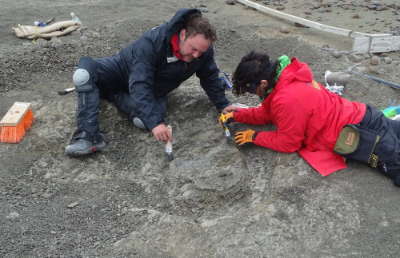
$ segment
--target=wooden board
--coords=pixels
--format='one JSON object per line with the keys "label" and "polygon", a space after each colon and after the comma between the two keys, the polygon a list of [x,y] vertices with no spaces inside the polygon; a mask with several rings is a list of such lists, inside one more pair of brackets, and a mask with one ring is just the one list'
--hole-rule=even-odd
{"label": "wooden board", "polygon": [[31,107],[31,103],[21,102],[15,102],[14,104],[0,122],[0,126],[17,126]]}
{"label": "wooden board", "polygon": [[350,30],[334,27],[322,24],[281,12],[261,5],[248,0],[237,0],[235,1],[256,9],[262,12],[284,19],[304,25],[315,29],[340,35],[354,38],[353,51],[358,52],[371,53],[375,53],[395,51],[400,49],[400,37],[395,37],[390,34],[368,34]]}

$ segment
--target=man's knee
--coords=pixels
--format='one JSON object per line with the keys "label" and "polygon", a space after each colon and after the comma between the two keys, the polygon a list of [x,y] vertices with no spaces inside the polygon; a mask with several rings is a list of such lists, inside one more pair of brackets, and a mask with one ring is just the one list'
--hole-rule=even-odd
{"label": "man's knee", "polygon": [[97,88],[96,83],[98,79],[98,75],[96,71],[96,64],[94,60],[92,58],[84,56],[80,58],[78,66],[78,69],[74,72],[73,77],[73,84],[74,82],[76,92],[80,93],[81,92],[92,92]]}

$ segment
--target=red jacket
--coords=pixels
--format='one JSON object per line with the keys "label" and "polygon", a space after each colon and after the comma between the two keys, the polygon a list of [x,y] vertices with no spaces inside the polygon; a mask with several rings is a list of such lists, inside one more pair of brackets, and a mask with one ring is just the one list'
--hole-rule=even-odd
{"label": "red jacket", "polygon": [[340,169],[346,168],[343,157],[333,152],[335,143],[343,126],[350,123],[355,124],[361,122],[366,110],[366,105],[358,102],[351,102],[329,91],[313,80],[313,76],[310,69],[306,63],[300,63],[296,58],[292,58],[291,63],[283,70],[275,87],[270,94],[263,102],[261,106],[256,108],[240,109],[234,113],[234,121],[244,123],[260,125],[273,122],[277,127],[277,131],[265,131],[259,132],[255,139],[254,144],[272,149],[280,152],[289,153],[296,151],[315,169],[324,176],[328,175]]}

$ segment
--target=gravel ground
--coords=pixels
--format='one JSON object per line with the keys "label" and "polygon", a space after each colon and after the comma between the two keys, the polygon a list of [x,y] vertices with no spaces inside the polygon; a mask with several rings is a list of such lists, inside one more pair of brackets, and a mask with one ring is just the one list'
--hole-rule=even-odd
{"label": "gravel ground", "polygon": [[[222,0],[188,1],[146,1],[131,0],[43,1],[4,0],[0,13],[0,117],[16,101],[33,102],[34,124],[19,144],[0,144],[0,257],[280,257],[396,257],[399,252],[400,206],[396,205],[399,191],[390,180],[368,166],[348,160],[348,168],[323,178],[297,154],[285,154],[255,146],[239,148],[227,142],[217,122],[218,113],[201,88],[197,79],[192,77],[171,94],[166,121],[174,127],[174,161],[166,162],[163,144],[157,142],[151,134],[136,128],[113,104],[102,100],[99,119],[102,131],[111,139],[105,151],[78,158],[66,157],[64,151],[76,129],[76,94],[58,95],[59,90],[71,87],[74,68],[82,55],[97,57],[112,55],[150,29],[170,19],[178,8],[200,7],[217,28],[219,39],[215,45],[217,65],[231,75],[243,55],[252,50],[267,51],[274,59],[283,54],[296,57],[310,65],[316,80],[323,83],[325,71],[345,71],[356,62],[360,62],[366,74],[397,83],[400,70],[396,63],[400,53],[394,52],[386,54],[392,63],[383,59],[379,66],[373,66],[367,57],[350,53],[353,39],[295,26],[289,22],[266,15],[240,4],[228,5]],[[75,12],[87,29],[60,38],[62,45],[39,39],[35,45],[27,40],[17,39],[10,29],[18,24],[32,25],[35,20],[43,21],[55,17],[56,21],[69,20],[71,12]],[[353,72],[342,97],[387,108],[389,101],[399,98],[399,91]],[[317,21],[316,13],[328,25],[366,32],[359,25],[367,20],[354,22],[353,13],[358,12],[372,21],[377,18],[395,23],[395,9],[364,11],[364,7],[354,6],[355,10],[332,5],[332,12],[319,12],[321,8],[312,10],[309,19]],[[285,12],[305,18],[304,12],[314,5],[313,1],[281,1]],[[227,91],[230,101],[258,105],[259,99],[253,96],[235,97]],[[256,126],[234,124],[233,133],[244,129],[275,130],[274,125]],[[332,57],[333,50],[344,51],[339,58]],[[384,1],[354,1],[356,5]],[[280,33],[283,26],[289,33]]]}

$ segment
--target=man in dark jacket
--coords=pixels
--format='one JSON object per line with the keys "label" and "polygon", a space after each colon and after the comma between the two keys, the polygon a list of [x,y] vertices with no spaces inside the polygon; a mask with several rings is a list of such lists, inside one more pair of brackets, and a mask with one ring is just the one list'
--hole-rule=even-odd
{"label": "man in dark jacket", "polygon": [[78,96],[78,115],[77,119],[78,133],[73,144],[67,146],[65,151],[67,155],[79,156],[103,149],[106,145],[106,138],[100,131],[97,119],[99,111],[99,97],[103,98],[113,102],[132,119],[135,126],[152,131],[156,139],[163,142],[172,141],[172,136],[164,124],[164,120],[167,104],[167,94],[176,88],[195,73],[200,80],[200,84],[219,112],[227,113],[235,109],[226,98],[223,84],[218,75],[218,69],[214,60],[214,52],[212,44],[217,38],[215,28],[203,17],[198,9],[180,9],[170,21],[146,32],[138,39],[123,49],[117,54],[111,57],[93,59],[89,57],[82,57],[73,76],[73,80]]}

